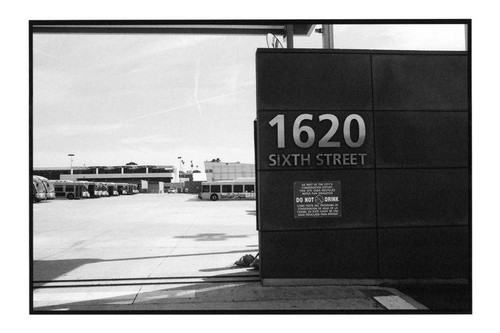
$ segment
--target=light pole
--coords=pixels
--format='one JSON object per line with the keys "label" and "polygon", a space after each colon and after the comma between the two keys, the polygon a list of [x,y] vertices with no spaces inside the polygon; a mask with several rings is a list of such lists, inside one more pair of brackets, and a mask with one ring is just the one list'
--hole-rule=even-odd
{"label": "light pole", "polygon": [[180,173],[181,167],[182,157],[178,157],[179,163],[179,167],[177,175],[178,177],[177,176],[177,180],[180,184]]}
{"label": "light pole", "polygon": [[71,153],[67,155],[70,157],[70,173],[73,174],[72,164],[73,160],[73,157],[76,155]]}

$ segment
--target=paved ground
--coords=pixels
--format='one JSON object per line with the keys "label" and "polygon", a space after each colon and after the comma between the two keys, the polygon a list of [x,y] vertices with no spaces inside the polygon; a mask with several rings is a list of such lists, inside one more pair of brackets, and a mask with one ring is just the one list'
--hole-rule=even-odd
{"label": "paved ground", "polygon": [[176,194],[139,194],[139,195],[80,200],[54,200],[34,205],[33,219],[34,253],[34,281],[121,278],[138,278],[176,276],[209,276],[230,273],[234,274],[236,270],[227,268],[244,253],[257,253],[258,243],[255,222],[255,201],[200,201],[194,195]]}
{"label": "paved ground", "polygon": [[[255,201],[200,201],[194,195],[178,194],[138,194],[140,195],[81,200],[54,200],[33,205],[33,233],[34,251],[33,274],[34,283],[33,304],[35,311],[203,311],[234,310],[238,311],[351,310],[426,310],[426,306],[391,286],[333,286],[297,287],[261,286],[257,271],[245,268],[234,268],[233,262],[244,254],[258,252],[258,239],[255,224]],[[409,288],[408,292],[420,297],[427,292]]]}

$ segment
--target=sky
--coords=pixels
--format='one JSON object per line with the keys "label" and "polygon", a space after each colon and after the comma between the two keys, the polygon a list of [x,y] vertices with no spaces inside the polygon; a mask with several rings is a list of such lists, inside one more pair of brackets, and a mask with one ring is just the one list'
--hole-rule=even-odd
{"label": "sky", "polygon": [[[33,40],[33,166],[38,167],[58,167],[70,165],[69,153],[75,154],[72,165],[122,165],[132,161],[139,164],[179,165],[179,155],[185,162],[184,169],[188,169],[192,160],[195,168],[203,169],[203,161],[218,158],[226,162],[254,163],[253,138],[253,121],[256,117],[255,50],[268,47],[264,36],[150,34],[35,34]],[[415,26],[344,25],[335,25],[334,30],[335,48],[397,49],[416,50],[465,50],[465,31],[462,25]],[[321,35],[314,32],[308,37],[294,37],[295,48],[321,48]]]}

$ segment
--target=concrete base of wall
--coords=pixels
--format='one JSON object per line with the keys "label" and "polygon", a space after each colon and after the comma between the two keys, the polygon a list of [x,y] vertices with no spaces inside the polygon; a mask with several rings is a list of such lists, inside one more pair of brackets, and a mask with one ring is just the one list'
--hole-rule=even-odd
{"label": "concrete base of wall", "polygon": [[471,283],[468,279],[281,279],[265,278],[261,280],[262,286],[345,286],[353,285],[362,286],[391,285],[404,284],[434,284],[432,285],[441,284],[446,284],[463,285]]}

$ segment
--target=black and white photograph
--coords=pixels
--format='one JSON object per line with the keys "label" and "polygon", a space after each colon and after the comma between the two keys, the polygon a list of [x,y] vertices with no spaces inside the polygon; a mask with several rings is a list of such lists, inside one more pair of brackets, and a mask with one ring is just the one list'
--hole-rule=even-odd
{"label": "black and white photograph", "polygon": [[494,40],[493,15],[468,4],[425,0],[404,5],[393,1],[342,4],[323,1],[299,5],[257,1],[253,4],[212,3],[170,4],[153,1],[115,5],[108,2],[65,5],[58,0],[25,2],[25,6],[6,5],[3,17],[4,117],[2,172],[5,176],[2,253],[5,318],[23,331],[138,331],[145,330],[221,331],[286,330],[386,331],[473,330],[493,319],[497,301],[496,266],[498,251],[496,153],[495,79],[500,74],[494,63],[498,48]]}
{"label": "black and white photograph", "polygon": [[374,311],[467,313],[471,311],[471,141],[470,20],[317,21],[183,21],[141,22],[31,21],[32,129],[32,312],[105,312],[137,311],[223,313]]}

